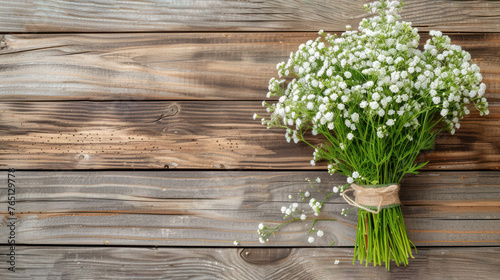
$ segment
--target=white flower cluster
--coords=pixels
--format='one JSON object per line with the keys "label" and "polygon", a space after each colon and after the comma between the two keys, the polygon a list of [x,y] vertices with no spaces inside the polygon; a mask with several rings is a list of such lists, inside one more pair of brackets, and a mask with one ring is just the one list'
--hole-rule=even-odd
{"label": "white flower cluster", "polygon": [[257,231],[259,235],[259,241],[260,243],[264,243],[268,241],[267,235],[266,233],[267,227],[263,225],[265,224],[260,223],[258,226],[258,230]]}
{"label": "white flower cluster", "polygon": [[[316,230],[313,228],[312,227],[311,231],[316,231],[316,235],[321,238],[322,236],[323,238],[324,232],[321,230]],[[312,243],[316,240],[315,239],[313,236],[309,236],[308,238],[308,242],[311,243]]]}
{"label": "white flower cluster", "polygon": [[[426,120],[436,117],[441,119],[452,134],[460,127],[459,119],[470,113],[467,104],[471,103],[483,114],[488,114],[488,103],[484,96],[486,87],[477,65],[470,62],[471,56],[459,46],[450,44],[450,38],[437,31],[431,31],[423,50],[418,49],[420,38],[418,31],[409,22],[399,21],[398,11],[403,7],[398,1],[381,0],[364,6],[369,12],[377,15],[361,21],[357,31],[348,30],[340,36],[320,33],[320,37],[299,46],[298,51],[290,54],[290,59],[277,65],[280,80],[270,79],[268,97],[280,96],[278,102],[262,103],[272,115],[269,119],[262,119],[262,123],[270,127],[286,127],[286,141],[298,143],[309,129],[313,135],[322,133],[340,154],[354,142],[371,139],[371,132],[363,128],[369,126],[375,128],[373,135],[379,138],[385,138],[396,133],[403,135],[408,142],[416,138],[415,130]],[[311,164],[326,157],[325,147],[317,146]],[[335,171],[332,163],[328,168],[331,174]]]}
{"label": "white flower cluster", "polygon": [[[258,226],[259,242],[264,243],[268,241],[268,237],[284,224],[295,221],[303,221],[307,220],[307,214],[311,213],[315,216],[319,216],[322,206],[326,199],[321,202],[314,198],[309,198],[309,206],[312,212],[299,209],[299,203],[292,203],[287,206],[283,205],[280,210],[283,215],[284,213],[284,219],[288,220],[278,227],[270,228],[261,223]],[[316,232],[317,237],[322,237],[325,233],[321,230],[317,230],[313,227],[317,220],[314,217],[313,221],[313,225],[309,233],[308,241],[311,243],[314,242],[315,238],[310,236],[311,232]],[[349,186],[347,185],[340,185],[338,186],[334,186],[331,193],[330,193],[325,197],[327,198],[334,194],[341,195],[344,190]],[[302,192],[301,190],[300,195],[303,201],[312,195],[309,191]],[[313,186],[313,182],[308,178],[305,179],[311,184],[311,188],[315,189],[318,187]],[[314,181],[316,183],[321,183],[321,178],[317,177]],[[235,241],[233,245],[239,245],[239,241]],[[289,200],[295,196],[289,195]],[[356,176],[357,172],[353,172],[353,176]],[[346,215],[343,211],[341,215]],[[323,193],[320,190],[319,193]]]}
{"label": "white flower cluster", "polygon": [[347,216],[347,213],[344,211],[346,211],[344,207],[341,212],[341,215]]}
{"label": "white flower cluster", "polygon": [[299,205],[297,204],[299,203],[293,203],[288,206],[289,207],[283,206],[281,208],[281,212],[286,215],[283,217],[286,218],[292,214],[295,213]]}
{"label": "white flower cluster", "polygon": [[312,209],[314,213],[315,216],[318,216],[321,211],[321,207],[322,207],[321,203],[314,198],[312,198],[309,203],[309,205]]}

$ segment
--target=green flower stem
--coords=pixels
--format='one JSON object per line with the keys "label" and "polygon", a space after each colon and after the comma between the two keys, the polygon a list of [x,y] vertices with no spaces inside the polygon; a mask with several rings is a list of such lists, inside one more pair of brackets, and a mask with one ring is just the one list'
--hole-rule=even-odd
{"label": "green flower stem", "polygon": [[[269,236],[274,235],[275,230],[276,231],[280,228],[286,225],[297,221],[301,221],[302,220],[298,217],[297,217],[283,223],[279,225],[274,228],[269,232],[263,236],[262,237],[265,241]],[[337,219],[326,219],[321,218],[323,219],[315,219],[314,218],[313,223],[309,231],[309,234],[314,231],[313,229],[317,221],[337,221]],[[326,199],[323,201],[324,202]],[[305,219],[308,220],[310,219]]]}
{"label": "green flower stem", "polygon": [[268,233],[262,237],[265,241],[270,235],[274,235],[275,230],[276,231],[283,226],[284,226],[291,223],[298,221],[300,221],[300,218],[298,217],[296,217],[281,224],[274,228]]}
{"label": "green flower stem", "polygon": [[316,230],[313,229],[317,221],[337,221],[337,219],[315,219],[314,218],[313,223],[309,231],[309,235],[314,231]]}
{"label": "green flower stem", "polygon": [[408,238],[406,231],[400,206],[397,206],[392,208],[382,209],[377,215],[359,208],[358,217],[358,224],[355,245],[353,264],[358,260],[361,263],[365,262],[366,267],[370,262],[375,266],[384,263],[388,271],[390,270],[390,263],[392,259],[396,265],[407,265],[409,257],[414,258],[412,253],[411,246],[416,247]]}

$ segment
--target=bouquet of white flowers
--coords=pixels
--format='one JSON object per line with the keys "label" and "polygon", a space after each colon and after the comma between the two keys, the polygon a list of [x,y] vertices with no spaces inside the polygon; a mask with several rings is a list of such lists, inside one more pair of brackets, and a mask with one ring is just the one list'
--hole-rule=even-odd
{"label": "bouquet of white flowers", "polygon": [[[417,30],[409,22],[399,21],[400,2],[384,0],[365,5],[366,10],[376,16],[362,20],[357,31],[351,31],[349,25],[346,32],[339,36],[318,32],[322,36],[299,46],[298,52],[290,53],[290,59],[277,65],[280,80],[270,79],[268,97],[280,96],[277,102],[262,102],[271,116],[260,119],[265,126],[286,128],[286,140],[297,143],[301,141],[314,147],[312,165],[319,160],[328,160],[328,172],[332,174],[337,172],[348,177],[344,197],[349,203],[359,208],[354,258],[379,265],[384,262],[388,269],[391,259],[397,264],[407,264],[412,251],[405,229],[398,196],[399,183],[405,174],[414,173],[427,163],[414,163],[421,150],[432,148],[436,136],[442,129],[453,133],[460,128],[459,120],[469,113],[470,103],[482,114],[488,114],[488,103],[483,96],[486,88],[477,65],[470,63],[471,56],[459,46],[450,44],[450,38],[437,31],[432,31],[422,51],[418,49],[420,37]],[[306,133],[322,136],[325,144],[315,145],[308,143]],[[355,201],[347,194],[354,190]],[[263,231],[259,230],[262,241]]]}

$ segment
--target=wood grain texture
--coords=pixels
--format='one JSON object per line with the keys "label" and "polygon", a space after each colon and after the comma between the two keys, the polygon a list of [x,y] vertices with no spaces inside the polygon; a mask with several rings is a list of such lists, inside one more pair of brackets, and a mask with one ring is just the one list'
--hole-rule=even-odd
{"label": "wood grain texture", "polygon": [[[86,102],[32,102],[0,103],[0,166],[22,169],[145,169],[163,169],[170,168],[193,169],[325,169],[325,162],[312,168],[309,163],[313,150],[305,144],[290,144],[285,141],[282,129],[268,129],[252,118],[252,113],[264,111],[259,102],[251,101],[222,101],[212,102],[190,101],[168,102],[134,102],[130,101]],[[461,129],[454,135],[439,134],[435,150],[422,152],[417,161],[430,161],[426,169],[466,170],[477,169],[500,169],[500,104],[491,103],[489,116],[480,117],[475,112],[464,119]],[[319,143],[320,139],[310,139]]]}
{"label": "wood grain texture", "polygon": [[[38,172],[16,171],[16,201],[15,210],[17,219],[16,244],[119,245],[148,246],[232,246],[234,240],[238,240],[242,246],[328,246],[333,242],[338,246],[353,246],[357,220],[355,211],[344,217],[340,213],[343,208],[350,209],[341,196],[334,196],[325,203],[319,219],[337,219],[337,221],[319,221],[314,228],[324,230],[325,235],[312,244],[307,242],[307,232],[312,224],[311,220],[286,226],[264,245],[258,242],[257,227],[261,221],[272,228],[282,222],[281,206],[298,202],[310,219],[315,217],[309,212],[308,200],[300,200],[299,191],[309,190],[312,197],[322,200],[326,195],[312,189],[304,178],[322,178],[322,183],[314,185],[324,193],[331,192],[332,186],[345,183],[345,176],[329,176],[324,172],[272,172],[212,171],[98,172]],[[500,172],[425,172],[416,176],[408,176],[402,184],[401,200],[410,239],[418,246],[498,246],[500,241]],[[7,191],[5,187],[0,192],[1,209],[0,240],[4,245],[9,235],[7,205]],[[4,172],[0,184],[7,186]]]}
{"label": "wood grain texture", "polygon": [[[0,32],[113,32],[182,31],[316,31],[321,29],[338,31],[345,30],[346,23],[355,27],[362,18],[368,16],[363,9],[363,4],[371,1],[358,0],[354,1],[341,0],[335,1],[314,0],[310,1],[297,0],[285,1],[278,0],[262,1],[253,0],[239,1],[218,0],[162,1],[157,0],[145,1],[111,1],[99,0],[88,2],[78,2],[63,0],[26,0],[13,2],[2,0],[0,4],[2,8],[0,15]],[[499,20],[500,10],[500,2],[480,0],[473,1],[429,0],[406,1],[406,7],[402,14],[404,20],[409,21],[424,30],[439,29],[447,31],[498,32],[500,28]]]}
{"label": "wood grain texture", "polygon": [[[10,34],[0,38],[0,95],[4,101],[37,100],[219,100],[264,100],[269,79],[278,76],[274,65],[288,58],[291,51],[296,51],[300,44],[317,37],[317,33],[201,33],[177,34],[152,33],[146,34]],[[460,45],[470,53],[475,62],[480,66],[487,88],[486,96],[491,102],[500,101],[500,34],[470,33],[466,34],[450,34],[453,43]],[[429,36],[422,34],[421,42],[425,42]]]}
{"label": "wood grain texture", "polygon": [[[242,248],[136,248],[102,247],[87,248],[83,247],[53,247],[17,246],[16,272],[12,273],[6,269],[0,269],[0,276],[4,279],[122,279],[232,279],[246,280],[275,279],[299,279],[303,280],[326,279],[495,279],[500,271],[498,264],[499,248],[421,248],[419,252],[407,267],[392,267],[389,273],[382,267],[366,267],[352,264],[353,249],[333,248],[248,249]],[[3,245],[0,249],[1,254],[10,252]],[[2,267],[8,266],[2,261]],[[335,265],[335,259],[340,262]]]}
{"label": "wood grain texture", "polygon": [[[499,275],[500,235],[500,172],[500,146],[500,1],[408,0],[402,16],[423,32],[433,29],[446,31],[453,43],[463,46],[481,68],[491,107],[490,117],[469,116],[455,136],[439,135],[435,150],[423,152],[418,161],[432,161],[420,175],[405,177],[401,198],[409,237],[420,249],[409,267],[394,267],[390,274],[384,269],[351,265],[356,222],[355,210],[345,217],[339,213],[348,206],[340,196],[333,196],[324,206],[320,218],[329,219],[315,225],[326,233],[311,244],[306,241],[311,222],[289,224],[263,245],[258,242],[256,230],[260,222],[274,227],[283,221],[280,207],[298,201],[301,209],[309,208],[297,192],[309,189],[315,198],[323,198],[304,179],[320,177],[319,191],[329,192],[333,185],[345,183],[345,177],[326,175],[324,164],[309,166],[312,150],[304,145],[286,144],[281,130],[267,130],[251,117],[254,112],[263,112],[260,103],[266,93],[268,79],[276,75],[275,67],[302,43],[317,37],[316,30],[343,31],[346,24],[354,26],[366,15],[361,6],[368,1],[243,0],[135,1],[0,0],[0,168],[23,168],[15,173],[16,273],[8,272],[9,237],[11,233],[6,171],[0,173],[0,279],[344,279],[493,279]],[[271,169],[267,171],[237,171],[233,169]],[[117,171],[92,171],[88,169],[113,169]],[[134,171],[130,169],[153,169],[157,171]],[[55,169],[72,171],[29,171]]]}

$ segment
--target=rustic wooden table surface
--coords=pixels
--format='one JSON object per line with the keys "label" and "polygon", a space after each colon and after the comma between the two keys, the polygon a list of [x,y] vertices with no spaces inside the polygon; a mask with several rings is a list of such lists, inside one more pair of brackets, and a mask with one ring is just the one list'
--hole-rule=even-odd
{"label": "rustic wooden table surface", "polygon": [[[0,165],[2,170],[0,193],[0,279],[422,279],[494,279],[500,272],[500,39],[500,1],[408,0],[402,18],[420,29],[423,41],[431,29],[441,30],[470,53],[484,75],[491,113],[488,117],[468,116],[455,136],[439,135],[435,149],[421,154],[418,159],[432,161],[419,175],[405,177],[401,197],[409,235],[419,251],[408,267],[393,267],[389,273],[382,267],[351,265],[357,215],[340,216],[340,211],[348,205],[339,198],[332,199],[323,210],[323,217],[338,220],[317,224],[326,235],[312,244],[307,243],[306,224],[292,224],[263,245],[258,242],[257,227],[258,223],[277,224],[282,220],[280,205],[291,203],[288,196],[308,187],[304,178],[322,178],[321,189],[345,182],[345,178],[327,175],[324,164],[309,166],[312,150],[304,145],[286,144],[281,130],[268,130],[252,119],[252,113],[263,110],[260,105],[266,94],[268,78],[276,76],[275,66],[306,40],[318,37],[316,31],[342,32],[347,24],[355,26],[366,15],[361,5],[369,1],[274,0],[106,1],[25,0],[13,1],[0,0]],[[14,196],[16,205],[7,203]]]}

